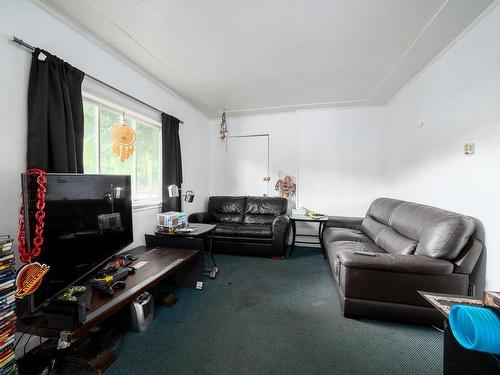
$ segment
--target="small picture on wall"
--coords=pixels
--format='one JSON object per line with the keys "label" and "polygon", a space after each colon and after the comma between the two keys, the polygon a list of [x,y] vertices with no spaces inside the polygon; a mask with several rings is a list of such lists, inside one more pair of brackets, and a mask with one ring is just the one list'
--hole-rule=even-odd
{"label": "small picture on wall", "polygon": [[280,197],[288,199],[289,202],[288,207],[294,208],[296,204],[296,178],[289,174],[278,170],[278,175],[277,180],[275,186],[276,195]]}

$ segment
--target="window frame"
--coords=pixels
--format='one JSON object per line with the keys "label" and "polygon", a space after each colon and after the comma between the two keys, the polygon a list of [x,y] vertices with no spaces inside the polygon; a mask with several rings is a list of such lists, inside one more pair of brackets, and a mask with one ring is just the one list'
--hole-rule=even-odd
{"label": "window frame", "polygon": [[82,91],[83,101],[91,103],[97,106],[96,127],[96,132],[95,136],[97,145],[96,149],[97,155],[97,174],[101,174],[101,162],[100,121],[100,109],[103,108],[112,112],[116,112],[120,115],[123,114],[133,120],[133,128],[136,132],[136,121],[140,122],[142,125],[154,128],[159,131],[159,153],[158,157],[159,165],[159,184],[160,188],[158,197],[142,199],[136,199],[137,189],[137,150],[134,150],[134,158],[135,162],[134,169],[134,176],[131,175],[132,183],[132,205],[134,210],[138,210],[161,207],[162,203],[162,183],[163,177],[162,172],[162,127],[161,122],[139,113],[83,90]]}

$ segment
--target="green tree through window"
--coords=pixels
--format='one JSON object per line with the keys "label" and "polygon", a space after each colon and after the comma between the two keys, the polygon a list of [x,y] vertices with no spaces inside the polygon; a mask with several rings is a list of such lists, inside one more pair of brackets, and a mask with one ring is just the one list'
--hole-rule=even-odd
{"label": "green tree through window", "polygon": [[[93,98],[91,99],[84,96],[84,173],[120,174],[131,175],[133,200],[137,203],[158,203],[161,199],[161,128],[159,123],[149,122],[143,118],[132,115],[117,106],[113,108],[109,105],[104,104]],[[122,162],[119,157],[112,152],[112,144],[111,129],[122,120],[136,131],[136,149],[130,157]]]}

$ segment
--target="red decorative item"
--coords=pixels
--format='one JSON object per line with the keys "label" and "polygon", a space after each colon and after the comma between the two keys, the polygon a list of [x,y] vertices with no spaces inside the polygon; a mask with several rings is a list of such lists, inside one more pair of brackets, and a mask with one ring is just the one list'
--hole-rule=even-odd
{"label": "red decorative item", "polygon": [[50,267],[44,264],[41,264],[37,262],[33,262],[25,265],[20,269],[17,275],[16,280],[17,290],[15,295],[19,298],[29,295],[36,291],[40,285],[44,276],[49,270]]}
{"label": "red decorative item", "polygon": [[20,260],[25,263],[29,263],[40,254],[42,244],[44,240],[43,235],[45,212],[44,213],[45,203],[46,184],[47,180],[45,172],[44,170],[32,168],[27,170],[26,173],[35,174],[37,175],[36,181],[38,186],[37,191],[36,211],[35,216],[36,221],[35,230],[35,235],[33,239],[33,248],[29,251],[27,250],[26,243],[25,223],[24,214],[24,203],[23,196],[21,193],[21,206],[19,212],[18,250],[20,255]]}
{"label": "red decorative item", "polygon": [[293,181],[293,179],[291,176],[287,175],[282,179],[278,179],[275,186],[275,191],[278,191],[279,196],[283,198],[287,198],[290,196],[295,194],[296,190],[296,185]]}

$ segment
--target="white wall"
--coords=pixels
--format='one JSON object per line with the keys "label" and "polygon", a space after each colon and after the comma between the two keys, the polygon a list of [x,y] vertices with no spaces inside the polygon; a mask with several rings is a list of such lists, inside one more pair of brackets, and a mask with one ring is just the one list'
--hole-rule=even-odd
{"label": "white wall", "polygon": [[[436,206],[476,217],[485,225],[487,254],[486,288],[500,290],[500,275],[495,268],[500,262],[500,234],[498,230],[500,207],[500,42],[500,7],[496,7],[428,67],[383,108],[326,109],[247,117],[229,117],[227,123],[231,134],[251,133],[258,129],[277,136],[271,144],[271,153],[275,155],[287,155],[289,164],[295,163],[298,179],[298,205],[333,215],[364,215],[369,204],[376,196],[388,196]],[[470,142],[476,143],[476,155],[464,156],[463,145]],[[212,144],[217,160],[222,160],[221,145]],[[212,188],[212,194],[223,194],[224,186],[216,183]],[[274,162],[274,170],[279,170],[282,160]],[[217,130],[218,122],[212,122],[213,131]]]}
{"label": "white wall", "polygon": [[[500,7],[497,7],[460,39],[442,56],[401,92],[387,107],[387,123],[384,136],[390,140],[384,149],[385,185],[389,196],[433,205],[473,216],[481,220],[485,227],[487,251],[486,287],[495,290],[500,289],[500,275],[497,268],[500,263],[500,234],[499,230],[500,192]],[[476,155],[464,156],[463,145],[470,142],[476,143]],[[420,122],[424,124],[422,128],[418,126]]]}
{"label": "white wall", "polygon": [[[270,193],[274,196],[274,186],[278,172],[281,171],[297,176],[297,162],[296,158],[297,138],[297,115],[293,113],[280,113],[261,116],[249,116],[230,119],[231,125],[229,136],[254,135],[269,134],[269,174],[272,178],[270,184]],[[218,139],[216,132],[218,132],[220,122],[216,121],[212,121],[211,126],[213,131],[213,135],[211,139],[212,147],[212,155],[217,161],[212,165],[217,166],[212,189],[214,194],[226,194],[225,187],[226,176],[225,175],[226,162],[225,151],[225,144]]]}
{"label": "white wall", "polygon": [[[279,171],[295,176],[297,180],[296,206],[332,215],[363,216],[372,200],[383,193],[383,179],[381,175],[382,157],[379,147],[382,141],[384,108],[344,109],[337,108],[299,111],[250,116],[232,117],[228,119],[229,132],[230,136],[257,134],[269,134],[270,188],[270,196],[277,196],[274,187]],[[214,179],[211,186],[211,195],[225,195],[225,145],[216,139],[220,121],[212,121],[211,125],[213,133],[212,140],[213,173]],[[317,226],[298,223],[298,233],[317,232]],[[289,199],[289,209],[293,208]]]}
{"label": "white wall", "polygon": [[384,108],[364,108],[360,109],[340,109],[299,111],[299,141],[298,159],[299,205],[331,215],[350,216],[364,216],[368,206],[374,198],[378,197],[383,194],[382,175],[382,155],[380,146],[383,141],[381,129],[383,122]]}
{"label": "white wall", "polygon": [[[228,119],[230,135],[269,134],[270,147],[269,152],[271,184],[271,196],[275,195],[274,188],[279,170],[297,177],[297,206],[334,215],[363,215],[371,200],[382,193],[381,160],[379,145],[382,139],[382,124],[383,108],[367,108],[365,109],[329,109],[289,112],[254,116],[232,117]],[[213,136],[212,140],[213,154],[219,161],[214,175],[218,176],[212,189],[214,194],[225,194],[224,185],[224,145]],[[213,132],[218,131],[218,121],[212,121]]]}
{"label": "white wall", "polygon": [[[20,187],[20,173],[25,169],[27,124],[27,90],[31,57],[30,53],[9,41],[12,35],[16,35],[29,43],[43,48],[82,70],[184,121],[180,131],[183,156],[184,178],[184,187],[194,190],[197,195],[194,203],[185,207],[188,212],[202,210],[208,194],[206,187],[209,176],[209,161],[207,157],[209,146],[206,141],[209,131],[207,118],[190,105],[177,97],[166,89],[159,86],[119,58],[57,19],[36,5],[26,0],[2,0],[0,4],[0,64],[2,71],[0,86],[0,102],[2,145],[0,152],[1,183],[0,188],[1,205],[0,214],[0,233],[16,234]],[[143,244],[143,233],[153,231],[158,208],[134,212],[134,246]]]}
{"label": "white wall", "polygon": [[[377,196],[386,195],[434,205],[474,216],[484,222],[488,252],[487,288],[500,289],[500,277],[493,267],[500,262],[500,236],[496,230],[500,208],[500,125],[500,8],[496,8],[427,69],[384,108],[326,109],[244,117],[228,118],[230,134],[265,132],[270,134],[271,150],[271,176],[275,177],[278,170],[295,172],[298,179],[298,205],[334,215],[363,215],[370,201]],[[10,36],[16,35],[33,44],[41,46],[83,70],[185,121],[181,127],[185,188],[193,189],[197,194],[194,204],[185,206],[188,212],[203,210],[208,195],[223,194],[223,147],[217,139],[218,121],[212,121],[210,127],[206,118],[191,106],[156,84],[104,49],[28,1],[5,0],[0,3],[0,62],[3,72],[0,83],[0,131],[3,136],[3,144],[0,148],[1,184],[0,232],[16,234],[19,197],[19,174],[25,169],[26,137],[26,103],[30,56],[25,50],[9,42]],[[142,243],[142,233],[151,230],[157,209],[134,212],[135,244]],[[476,142],[477,155],[464,157],[462,150],[464,142]],[[417,127],[422,120],[425,126]]]}

